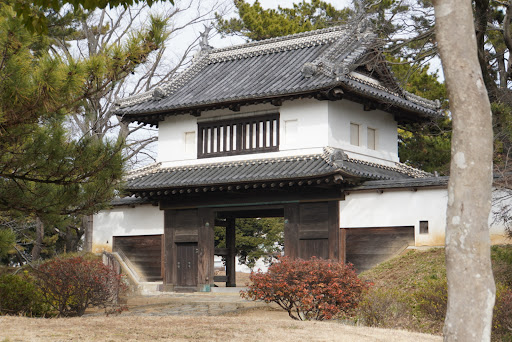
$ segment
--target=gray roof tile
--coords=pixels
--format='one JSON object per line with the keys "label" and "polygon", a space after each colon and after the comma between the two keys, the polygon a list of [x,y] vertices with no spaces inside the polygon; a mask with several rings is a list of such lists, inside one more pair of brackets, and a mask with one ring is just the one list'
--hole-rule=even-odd
{"label": "gray roof tile", "polygon": [[349,158],[340,150],[332,148],[326,148],[323,154],[310,155],[294,157],[287,157],[240,161],[229,163],[214,163],[190,166],[164,168],[157,166],[128,176],[125,187],[128,191],[135,192],[142,190],[153,190],[220,185],[226,185],[240,183],[253,183],[275,181],[301,180],[336,175],[340,175],[345,178],[379,180],[397,180],[428,176],[429,174],[398,163],[393,167],[385,166]]}
{"label": "gray roof tile", "polygon": [[[126,120],[156,123],[152,114],[173,115],[190,109],[251,100],[305,94],[337,86],[362,96],[381,102],[388,103],[421,116],[437,116],[438,105],[433,102],[409,95],[403,91],[399,94],[381,85],[366,82],[362,79],[347,74],[355,69],[367,53],[374,48],[376,37],[369,31],[359,32],[357,28],[335,27],[314,31],[221,49],[215,49],[203,52],[190,67],[157,92],[165,95],[161,98],[153,97],[153,91],[118,101],[120,106],[116,112]],[[311,77],[306,77],[301,71],[305,64],[312,65],[316,71]]]}
{"label": "gray roof tile", "polygon": [[369,180],[351,189],[355,191],[370,190],[398,189],[401,188],[439,187],[446,188],[448,183],[449,177],[445,176],[441,176],[439,177],[409,178],[400,179],[396,180]]}

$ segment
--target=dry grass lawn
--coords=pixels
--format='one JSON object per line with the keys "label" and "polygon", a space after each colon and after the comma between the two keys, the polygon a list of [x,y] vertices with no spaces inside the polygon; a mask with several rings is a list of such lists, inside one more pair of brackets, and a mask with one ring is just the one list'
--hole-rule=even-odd
{"label": "dry grass lawn", "polygon": [[389,330],[373,328],[347,326],[334,322],[297,322],[271,311],[259,310],[232,316],[198,316],[194,317],[176,316],[152,317],[123,316],[46,319],[19,317],[0,317],[0,342],[29,341],[109,341],[113,342],[142,341],[248,341],[295,341],[351,341],[358,342],[391,341],[396,342],[441,341],[443,337],[396,330]]}

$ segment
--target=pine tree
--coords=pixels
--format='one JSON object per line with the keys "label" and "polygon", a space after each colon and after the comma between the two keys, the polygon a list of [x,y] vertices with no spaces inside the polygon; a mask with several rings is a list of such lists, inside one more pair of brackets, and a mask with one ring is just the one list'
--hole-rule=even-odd
{"label": "pine tree", "polygon": [[[49,228],[53,228],[75,215],[92,213],[104,207],[117,191],[122,174],[122,140],[99,139],[85,135],[74,135],[68,131],[67,117],[82,111],[87,97],[92,96],[119,79],[123,74],[131,72],[137,64],[137,59],[147,53],[148,47],[154,44],[152,40],[142,41],[135,52],[123,47],[113,48],[104,54],[81,60],[68,59],[64,61],[61,57],[51,54],[50,37],[34,35],[27,30],[20,18],[15,15],[12,7],[4,3],[0,5],[0,39],[1,56],[0,79],[0,212],[13,216],[23,213],[28,216],[39,219]],[[97,88],[98,80],[109,80]]]}
{"label": "pine tree", "polygon": [[223,34],[237,34],[242,35],[251,40],[260,40],[318,29],[324,28],[345,22],[348,18],[351,11],[350,9],[337,10],[334,6],[321,0],[303,1],[293,5],[293,8],[286,8],[278,6],[277,10],[273,9],[263,9],[259,1],[257,0],[251,5],[243,0],[235,0],[234,3],[237,10],[239,18],[233,18],[228,20],[224,19],[221,15],[217,15],[217,30]]}

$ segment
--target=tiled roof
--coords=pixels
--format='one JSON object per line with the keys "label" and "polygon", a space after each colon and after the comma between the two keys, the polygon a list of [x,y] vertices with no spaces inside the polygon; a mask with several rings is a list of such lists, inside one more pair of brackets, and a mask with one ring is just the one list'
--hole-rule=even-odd
{"label": "tiled roof", "polygon": [[437,116],[438,104],[407,93],[397,86],[392,89],[376,82],[369,82],[353,72],[376,46],[376,36],[368,30],[355,27],[339,26],[256,42],[228,48],[202,51],[191,66],[166,85],[155,90],[119,101],[116,114],[123,116],[124,120],[154,123],[156,119],[151,114],[166,115],[179,113],[196,108],[203,108],[258,99],[268,99],[305,94],[337,87],[380,103],[389,104],[421,116]]}
{"label": "tiled roof", "polygon": [[158,165],[143,172],[128,175],[125,187],[127,191],[132,192],[147,190],[175,189],[219,185],[305,180],[329,176],[340,175],[339,179],[376,180],[386,180],[421,177],[430,175],[422,171],[411,168],[399,163],[392,167],[371,163],[349,158],[340,149],[326,148],[323,154],[253,160],[247,160],[228,163],[213,163],[200,165],[177,167],[169,167],[165,168]]}
{"label": "tiled roof", "polygon": [[446,187],[448,183],[449,177],[445,176],[438,177],[409,178],[390,180],[372,180],[366,181],[352,188],[353,191],[370,190],[398,189],[403,188],[441,187]]}
{"label": "tiled roof", "polygon": [[117,198],[113,199],[110,203],[110,205],[115,206],[132,206],[144,204],[152,204],[150,203],[152,202],[145,198],[129,197],[124,197],[120,198]]}

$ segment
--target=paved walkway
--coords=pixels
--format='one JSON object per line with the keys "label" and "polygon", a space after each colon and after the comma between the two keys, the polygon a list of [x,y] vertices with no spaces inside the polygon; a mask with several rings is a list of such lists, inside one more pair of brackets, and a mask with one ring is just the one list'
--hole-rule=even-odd
{"label": "paved walkway", "polygon": [[128,311],[121,312],[121,316],[171,316],[175,315],[190,316],[214,316],[240,312],[257,308],[270,308],[275,306],[258,301],[249,301],[241,298],[239,293],[231,292],[233,293],[170,293],[148,296],[139,296],[129,297],[127,303]]}

